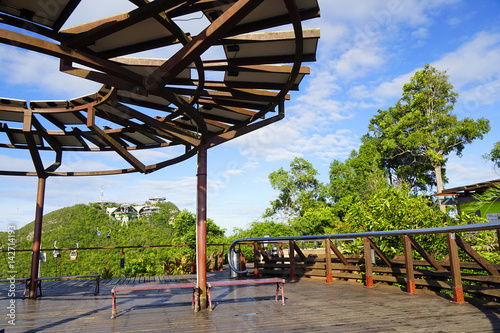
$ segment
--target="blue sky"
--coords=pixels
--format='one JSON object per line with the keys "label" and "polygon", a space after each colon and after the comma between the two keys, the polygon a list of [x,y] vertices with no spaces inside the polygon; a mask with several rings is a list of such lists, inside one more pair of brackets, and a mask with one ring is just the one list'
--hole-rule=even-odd
{"label": "blue sky", "polygon": [[[500,141],[500,119],[498,115],[500,103],[500,0],[471,1],[449,0],[351,1],[319,0],[322,18],[306,21],[306,28],[319,27],[321,32],[316,63],[311,63],[311,73],[302,83],[300,91],[291,93],[291,100],[287,102],[285,120],[210,150],[208,154],[209,189],[208,198],[208,216],[230,233],[234,227],[245,228],[253,221],[262,220],[262,215],[276,195],[268,181],[269,173],[283,167],[287,170],[291,160],[297,156],[308,159],[319,172],[321,181],[327,182],[330,163],[335,159],[344,160],[353,149],[357,149],[371,119],[378,110],[394,105],[401,96],[402,87],[414,73],[428,63],[440,70],[446,70],[459,96],[455,111],[458,117],[488,118],[492,128],[484,139],[466,147],[461,158],[451,155],[447,164],[447,188],[500,178],[491,163],[483,160],[482,155],[490,151],[496,141]],[[192,159],[149,175],[138,174],[102,177],[62,178],[47,178],[45,213],[70,205],[100,201],[101,186],[104,186],[104,200],[125,203],[142,203],[151,197],[161,196],[183,208],[195,213],[196,159]],[[67,99],[95,91],[100,86],[58,73],[58,60],[0,44],[0,96],[30,100]],[[6,231],[9,223],[21,227],[34,219],[37,179],[25,177],[0,177],[0,231]],[[66,26],[123,12],[135,8],[126,0],[84,0]],[[127,166],[118,156],[107,154],[80,154],[67,155],[63,161],[68,167],[83,170],[109,169]],[[0,169],[34,170],[28,152],[0,149]],[[170,149],[137,153],[148,164],[173,155]],[[190,32],[203,22],[190,21]],[[161,52],[149,52],[146,56],[165,57]],[[43,156],[48,164],[52,155]]]}

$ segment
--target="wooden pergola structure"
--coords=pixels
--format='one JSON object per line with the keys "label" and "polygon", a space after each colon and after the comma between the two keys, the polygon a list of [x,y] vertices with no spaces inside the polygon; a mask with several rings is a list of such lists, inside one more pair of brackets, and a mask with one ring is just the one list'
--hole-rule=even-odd
{"label": "wooden pergola structure", "polygon": [[[0,0],[0,43],[59,58],[61,72],[103,84],[96,93],[66,100],[30,101],[0,97],[0,147],[28,151],[35,171],[0,170],[0,175],[38,177],[38,186],[32,261],[30,297],[35,298],[38,269],[46,178],[50,176],[85,176],[123,174],[137,172],[147,174],[198,155],[197,187],[197,286],[201,290],[200,305],[206,308],[206,223],[207,149],[278,121],[284,117],[284,101],[290,98],[289,91],[298,89],[299,83],[310,70],[301,63],[315,60],[319,29],[303,29],[302,21],[320,16],[317,0],[130,0],[137,8],[128,12],[105,18],[98,17],[99,7],[95,12],[97,20],[70,28],[61,29],[84,1],[78,0],[39,1],[25,0]],[[63,152],[102,152],[113,151],[129,164],[128,168],[114,170],[58,171],[63,162]],[[133,155],[134,151],[148,149],[166,149],[171,147],[182,147],[174,158],[147,165]],[[182,29],[176,21],[193,15],[203,17],[207,26],[196,35]],[[136,53],[157,49],[173,55],[166,59],[132,57]],[[218,47],[222,59],[204,59],[204,55]],[[52,154],[54,161],[51,165],[44,165],[40,152]]]}

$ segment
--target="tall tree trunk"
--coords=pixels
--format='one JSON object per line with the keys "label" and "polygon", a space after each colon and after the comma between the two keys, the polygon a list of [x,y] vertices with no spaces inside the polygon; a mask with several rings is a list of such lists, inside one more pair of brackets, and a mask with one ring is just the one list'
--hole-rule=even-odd
{"label": "tall tree trunk", "polygon": [[[440,164],[436,164],[435,166],[434,164],[436,182],[437,188],[437,192],[440,193],[443,189],[442,171],[442,167]],[[444,198],[444,196],[438,196],[440,209],[444,214],[446,211],[445,206],[442,202]]]}

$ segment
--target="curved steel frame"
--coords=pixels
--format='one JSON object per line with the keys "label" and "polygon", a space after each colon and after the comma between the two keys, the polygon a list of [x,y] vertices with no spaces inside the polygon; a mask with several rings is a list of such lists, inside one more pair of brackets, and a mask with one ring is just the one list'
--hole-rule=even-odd
{"label": "curved steel frame", "polygon": [[[36,171],[0,170],[0,175],[39,177],[31,273],[31,283],[36,286],[46,179],[50,176],[89,176],[123,174],[138,172],[147,174],[198,155],[197,216],[197,250],[198,286],[201,290],[200,306],[206,306],[206,221],[207,149],[281,120],[284,116],[284,104],[290,90],[297,89],[301,78],[310,71],[301,62],[315,60],[316,45],[305,55],[305,32],[302,28],[302,21],[320,16],[316,0],[154,0],[129,0],[138,7],[129,12],[66,29],[61,28],[82,0],[68,0],[49,5],[42,1],[20,0],[0,0],[0,22],[15,29],[0,29],[0,43],[59,58],[62,72],[105,85],[94,94],[65,101],[28,102],[0,97],[0,132],[6,133],[8,141],[0,142],[0,148],[27,149]],[[90,171],[56,171],[63,163],[63,152],[79,152],[113,151],[132,167],[122,169]],[[136,150],[171,147],[184,146],[184,151],[173,158],[147,166],[131,153]],[[278,46],[273,54],[266,53],[270,47],[255,47],[257,53],[241,58],[232,55],[229,43],[294,43],[293,50],[285,55]],[[174,18],[200,12],[209,20],[208,26],[194,37],[174,23]],[[122,56],[176,44],[182,45],[169,59],[126,58]],[[240,72],[263,76],[271,73],[282,78],[275,82],[263,79],[258,82],[225,79]],[[226,59],[203,61],[201,55],[214,46],[226,45]],[[55,152],[55,161],[48,168],[43,165],[40,151]],[[206,71],[224,71],[224,81],[208,81]],[[266,32],[270,28],[292,24],[293,32]],[[147,24],[150,32],[159,25],[154,37],[146,36],[143,29]],[[114,127],[98,126],[96,119],[108,122]],[[22,129],[10,128],[8,123],[22,123]],[[266,115],[277,108],[278,114],[265,119]],[[196,70],[197,80],[191,79],[190,70]],[[36,297],[36,288],[30,288],[30,297]],[[317,30],[310,39],[316,41],[320,34]],[[230,45],[237,53],[240,45]],[[268,14],[278,8],[274,18]]]}

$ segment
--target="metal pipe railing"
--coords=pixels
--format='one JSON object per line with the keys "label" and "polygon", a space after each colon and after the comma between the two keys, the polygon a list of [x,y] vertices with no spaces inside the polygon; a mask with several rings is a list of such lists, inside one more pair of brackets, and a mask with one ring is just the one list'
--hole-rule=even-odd
{"label": "metal pipe railing", "polygon": [[244,274],[248,273],[248,270],[241,271],[236,268],[231,259],[230,254],[236,244],[246,242],[264,241],[269,242],[298,241],[310,241],[330,239],[360,238],[365,237],[377,237],[392,236],[413,235],[430,234],[449,233],[466,232],[490,230],[500,229],[500,222],[489,222],[488,223],[484,223],[461,225],[431,228],[413,229],[401,230],[381,231],[356,233],[321,235],[297,236],[262,237],[246,238],[238,239],[232,242],[228,250],[228,263],[230,268],[237,274]]}

